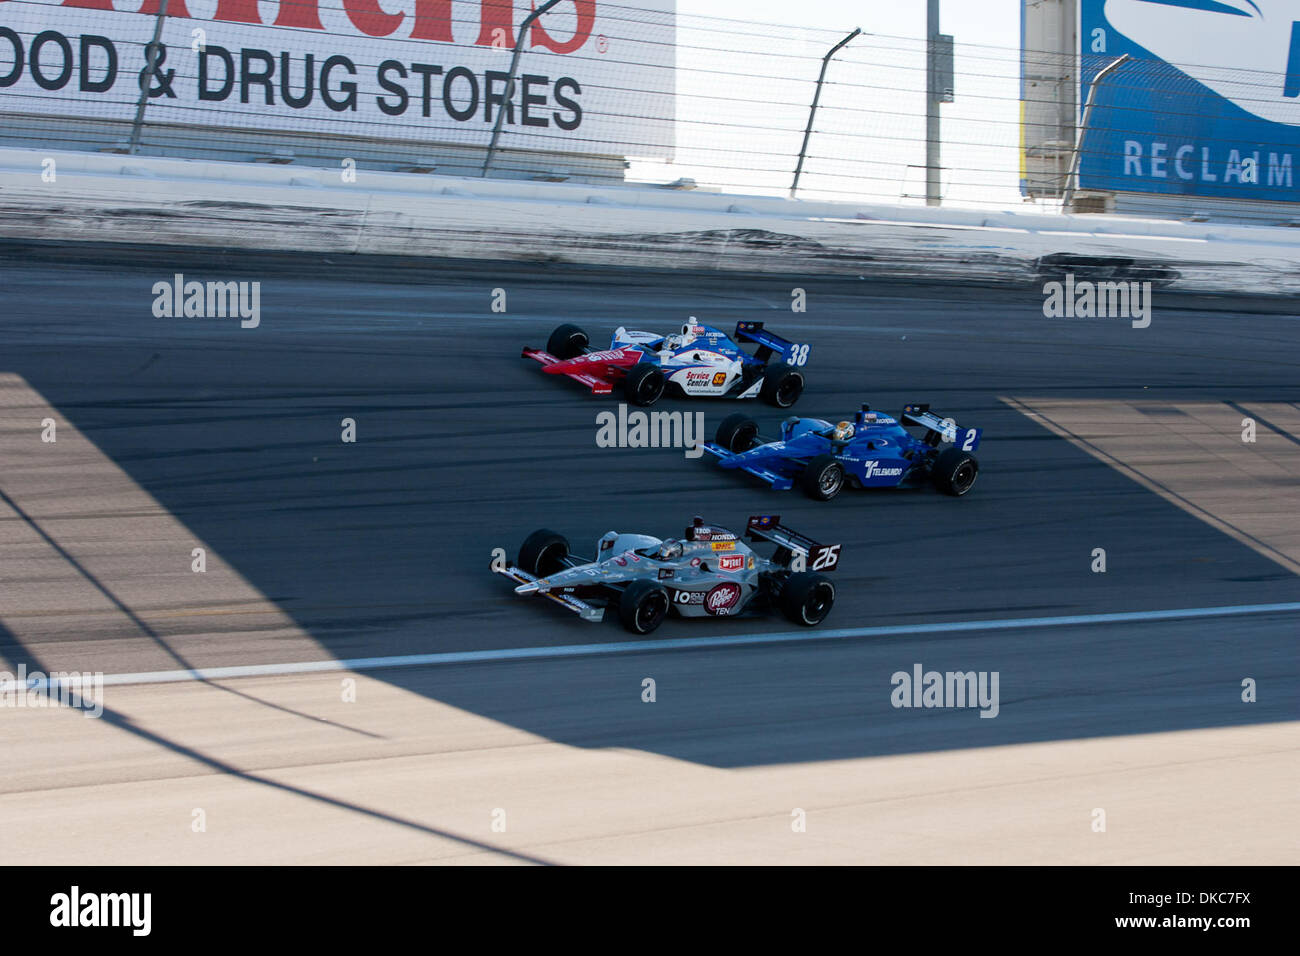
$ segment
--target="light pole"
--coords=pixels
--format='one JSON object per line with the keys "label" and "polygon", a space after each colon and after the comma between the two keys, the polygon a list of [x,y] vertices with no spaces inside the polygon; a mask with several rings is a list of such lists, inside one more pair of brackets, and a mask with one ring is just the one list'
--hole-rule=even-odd
{"label": "light pole", "polygon": [[939,74],[939,56],[940,36],[939,32],[940,0],[927,0],[927,45],[926,138],[926,206],[939,206],[941,202],[940,165],[941,161],[941,136],[940,105],[944,92],[940,87]]}

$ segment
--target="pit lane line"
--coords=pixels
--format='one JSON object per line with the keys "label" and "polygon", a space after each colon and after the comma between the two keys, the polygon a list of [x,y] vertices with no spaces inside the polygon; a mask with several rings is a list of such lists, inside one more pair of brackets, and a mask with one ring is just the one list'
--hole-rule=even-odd
{"label": "pit lane line", "polygon": [[[228,666],[168,671],[110,674],[102,676],[103,685],[133,685],[316,673],[511,661],[542,660],[575,657],[840,640],[909,635],[1163,621],[1300,612],[1300,602],[1241,605],[1025,618],[961,621],[925,624],[793,631],[758,634],[498,649],[268,664]],[[56,688],[66,681],[42,676],[29,678],[26,684],[28,691]]]}

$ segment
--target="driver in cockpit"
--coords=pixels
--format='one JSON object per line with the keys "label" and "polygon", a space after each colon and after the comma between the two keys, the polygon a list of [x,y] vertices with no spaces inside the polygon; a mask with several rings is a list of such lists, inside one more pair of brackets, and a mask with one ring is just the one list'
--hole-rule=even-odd
{"label": "driver in cockpit", "polygon": [[680,333],[665,336],[660,347],[660,353],[665,354],[671,354],[681,349],[688,347],[694,343],[698,336],[692,331],[696,318],[692,316],[689,324],[683,325]]}
{"label": "driver in cockpit", "polygon": [[675,560],[682,557],[683,551],[683,545],[681,541],[676,539],[667,539],[661,543],[656,552],[655,557],[662,561],[666,561]]}

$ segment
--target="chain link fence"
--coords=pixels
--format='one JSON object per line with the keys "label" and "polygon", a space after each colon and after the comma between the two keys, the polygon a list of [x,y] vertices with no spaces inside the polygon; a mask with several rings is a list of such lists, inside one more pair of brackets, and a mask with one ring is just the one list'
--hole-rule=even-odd
{"label": "chain link fence", "polygon": [[[502,128],[490,175],[526,179],[635,183],[787,196],[806,136],[799,197],[918,205],[925,203],[928,48],[925,39],[861,32],[829,60],[811,128],[808,115],[824,58],[856,25],[839,32],[682,14],[667,0],[632,6],[585,0],[566,0],[541,15],[525,36],[513,85],[509,70],[520,20],[530,11],[507,0],[206,0],[130,0],[132,13],[118,0],[0,0],[0,146],[106,151],[211,160],[309,164],[480,176],[497,119]],[[1209,68],[1195,79],[1156,61],[1131,60],[1105,79],[1089,129],[1080,136],[1077,119],[1088,80],[1113,59],[955,43],[953,101],[942,105],[940,189],[944,205],[1004,209],[1029,203],[1052,211],[1075,181],[1118,189],[1140,182],[1177,194],[1180,183],[1234,185],[1292,186],[1289,144],[1239,140],[1205,120],[1204,85],[1221,90],[1240,108],[1268,114],[1290,78],[1274,71]],[[1166,136],[1155,141],[1147,134],[1157,119]],[[1277,220],[1277,204],[1268,204],[1259,217]]]}

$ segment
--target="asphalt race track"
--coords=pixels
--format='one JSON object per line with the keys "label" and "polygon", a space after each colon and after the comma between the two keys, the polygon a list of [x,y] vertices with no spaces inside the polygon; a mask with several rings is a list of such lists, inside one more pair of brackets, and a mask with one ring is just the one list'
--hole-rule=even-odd
{"label": "asphalt race track", "polygon": [[[452,263],[354,262],[203,254],[6,247],[0,260],[0,667],[110,674],[101,721],[64,711],[0,708],[0,737],[12,768],[0,782],[0,816],[30,838],[6,844],[6,863],[77,853],[77,862],[1295,862],[1300,770],[1300,564],[1300,326],[1289,302],[1157,296],[1149,329],[1115,319],[1044,319],[1040,291]],[[586,326],[596,344],[618,324],[665,331],[691,315],[724,328],[752,318],[812,347],[799,414],[848,419],[862,400],[891,413],[912,400],[985,430],[977,487],[960,501],[931,492],[846,492],[829,504],[770,490],[675,449],[598,448],[595,415],[621,398],[597,399],[518,356],[564,320]],[[696,513],[733,526],[766,512],[822,542],[843,544],[835,609],[822,628],[797,632],[779,616],[664,623],[647,650],[611,620],[590,625],[542,602],[516,598],[487,565],[537,526],[557,529],[584,552],[609,528],[675,536]],[[154,318],[152,288],[173,277],[261,281],[261,325],[246,330],[233,318]],[[999,714],[891,707],[892,673],[928,669],[999,672]],[[665,400],[662,410],[704,413],[707,438],[730,411],[749,410],[771,433],[784,414],[763,404]],[[254,674],[149,684],[157,672],[251,666]],[[1240,441],[1245,416],[1259,420],[1257,443]],[[793,287],[807,290],[807,313],[790,312]],[[400,657],[496,651],[423,663]],[[58,442],[41,442],[43,419],[58,422]],[[191,571],[192,548],[206,549],[207,572]],[[807,833],[791,831],[793,809],[807,811]],[[380,662],[313,671],[315,661]],[[191,813],[208,812],[206,833],[191,832]],[[1104,834],[1090,827],[1097,807],[1112,821]],[[356,442],[340,441],[343,418],[355,420]],[[506,312],[492,312],[493,289],[505,289]],[[656,702],[642,701],[644,678],[656,681]]]}

